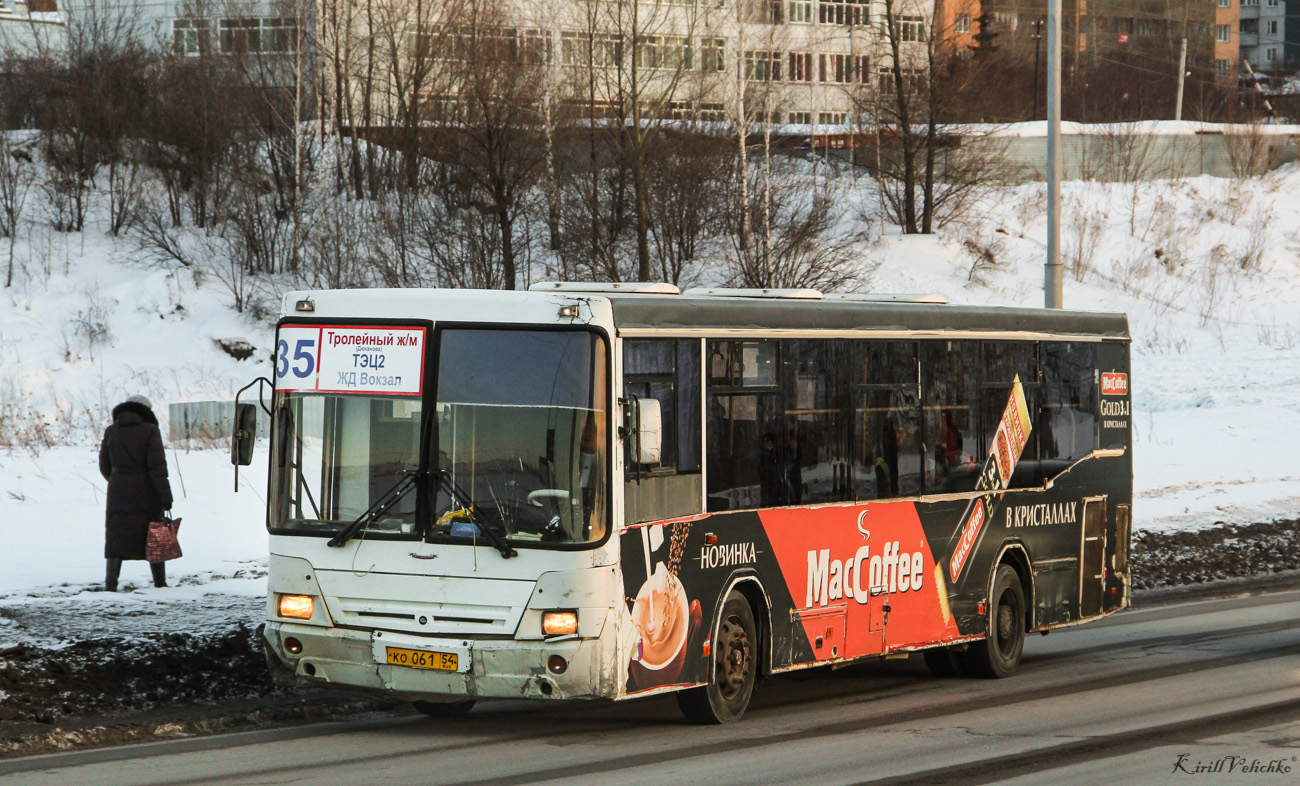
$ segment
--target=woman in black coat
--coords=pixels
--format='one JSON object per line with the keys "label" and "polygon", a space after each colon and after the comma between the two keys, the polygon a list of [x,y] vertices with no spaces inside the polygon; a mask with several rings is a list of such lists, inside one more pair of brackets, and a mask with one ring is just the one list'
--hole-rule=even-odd
{"label": "woman in black coat", "polygon": [[[164,512],[172,507],[173,500],[158,422],[148,399],[136,394],[112,410],[113,423],[106,429],[99,455],[100,472],[108,482],[106,513],[106,535],[105,556],[107,560],[106,590],[116,592],[122,561],[146,559],[145,547],[149,523],[161,519]],[[150,563],[155,587],[166,587],[165,563]]]}

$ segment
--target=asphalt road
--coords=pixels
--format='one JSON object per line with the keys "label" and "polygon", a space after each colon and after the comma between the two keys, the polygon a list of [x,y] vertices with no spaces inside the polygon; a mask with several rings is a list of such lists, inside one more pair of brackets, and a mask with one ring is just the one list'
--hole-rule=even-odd
{"label": "asphalt road", "polygon": [[1104,783],[1129,784],[1300,784],[1300,591],[1131,610],[1112,619],[1028,640],[1020,674],[1004,681],[931,678],[918,657],[832,671],[821,669],[779,677],[762,684],[745,719],[729,727],[686,726],[670,697],[613,705],[484,703],[460,721],[431,720],[420,716],[353,724],[336,723],[0,761],[3,786],[68,784],[100,786],[162,784],[472,784],[486,786],[548,782],[571,784],[857,784]]}

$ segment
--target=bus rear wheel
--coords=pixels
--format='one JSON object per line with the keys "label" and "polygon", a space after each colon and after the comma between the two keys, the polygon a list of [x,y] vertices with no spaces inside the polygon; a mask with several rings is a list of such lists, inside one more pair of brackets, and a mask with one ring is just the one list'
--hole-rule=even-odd
{"label": "bus rear wheel", "polygon": [[759,643],[752,610],[747,600],[738,593],[732,591],[724,602],[717,626],[717,639],[713,642],[707,684],[676,693],[680,709],[688,720],[702,724],[722,724],[734,722],[741,718],[748,706],[756,680],[757,662]]}
{"label": "bus rear wheel", "polygon": [[467,699],[449,702],[412,701],[414,709],[431,718],[449,718],[462,717],[469,713],[475,704],[476,699]]}
{"label": "bus rear wheel", "polygon": [[1025,597],[1018,573],[1009,565],[1001,564],[996,571],[991,591],[986,638],[969,646],[966,655],[966,662],[972,675],[985,678],[1004,678],[1012,675],[1017,670],[1023,651],[1026,630],[1025,623],[1026,614]]}

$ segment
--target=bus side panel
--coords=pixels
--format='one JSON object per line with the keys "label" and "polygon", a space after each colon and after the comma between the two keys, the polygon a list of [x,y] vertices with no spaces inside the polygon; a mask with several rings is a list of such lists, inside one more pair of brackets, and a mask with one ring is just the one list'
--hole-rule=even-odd
{"label": "bus side panel", "polygon": [[[1096,500],[1107,509],[1107,549],[1113,537],[1115,504],[1127,501],[1127,487],[1119,481],[1129,465],[1126,455],[1086,458],[1051,480],[1050,488],[1033,488],[982,495],[985,514],[979,531],[970,531],[969,518],[953,512],[952,503],[925,503],[918,505],[932,549],[945,563],[949,604],[963,636],[983,635],[986,621],[979,613],[979,604],[988,602],[987,592],[999,560],[1007,550],[1018,550],[1031,571],[1025,600],[1033,610],[1031,625],[1036,629],[1081,620],[1081,573],[1084,557],[1084,512],[1089,500]],[[966,538],[974,543],[964,565],[954,558]],[[1105,611],[1114,610],[1123,590],[1122,585],[1113,598],[1107,585]]]}
{"label": "bus side panel", "polygon": [[[693,685],[704,682],[708,673],[707,649],[711,644],[712,626],[729,585],[738,576],[759,576],[771,607],[770,649],[776,662],[806,662],[814,660],[805,636],[793,629],[789,616],[794,603],[780,578],[781,568],[756,511],[738,511],[635,526],[623,531],[620,542],[625,601],[631,622],[626,647],[628,662],[622,665],[627,695],[665,687]],[[766,617],[765,610],[755,609],[755,617]]]}
{"label": "bus side panel", "polygon": [[[770,606],[770,661],[773,669],[880,654],[890,649],[953,641],[962,635],[949,609],[940,571],[913,500],[719,513],[629,528],[621,538],[625,598],[632,621],[626,677],[627,694],[669,686],[699,684],[707,678],[711,627],[728,588],[736,578],[758,577]],[[953,519],[961,508],[950,504]]]}
{"label": "bus side panel", "polygon": [[1106,568],[1104,610],[1111,611],[1126,607],[1129,603],[1130,583],[1128,564],[1132,517],[1133,459],[1131,384],[1129,344],[1103,343],[1098,349],[1100,415],[1098,420],[1099,442],[1102,448],[1123,449],[1123,455],[1114,459],[1113,471],[1102,482],[1111,486],[1107,516]]}
{"label": "bus side panel", "polygon": [[[760,583],[770,608],[770,665],[774,670],[938,645],[984,635],[987,622],[981,611],[996,564],[1006,549],[1018,549],[1033,571],[1026,602],[1035,610],[1032,623],[1037,629],[1081,620],[1084,506],[1092,499],[1105,506],[1107,541],[1103,612],[1127,606],[1127,577],[1114,569],[1113,554],[1127,554],[1126,536],[1116,547],[1115,510],[1131,495],[1131,460],[1125,454],[1086,458],[1053,479],[1050,486],[931,501],[904,500],[715,513],[629,528],[621,536],[625,602],[632,622],[627,635],[626,694],[701,683],[707,680],[712,627],[725,593],[735,580],[753,577]],[[755,609],[762,631],[768,609]]]}

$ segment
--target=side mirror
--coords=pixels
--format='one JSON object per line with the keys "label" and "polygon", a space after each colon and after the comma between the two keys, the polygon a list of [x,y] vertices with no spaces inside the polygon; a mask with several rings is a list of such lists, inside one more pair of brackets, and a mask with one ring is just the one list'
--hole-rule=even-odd
{"label": "side mirror", "polygon": [[637,401],[636,417],[637,439],[637,463],[644,465],[656,465],[660,463],[662,450],[662,419],[660,402],[652,398],[644,398]]}
{"label": "side mirror", "polygon": [[241,403],[236,405],[231,446],[231,463],[240,466],[249,466],[252,462],[256,429],[256,405],[249,403]]}

